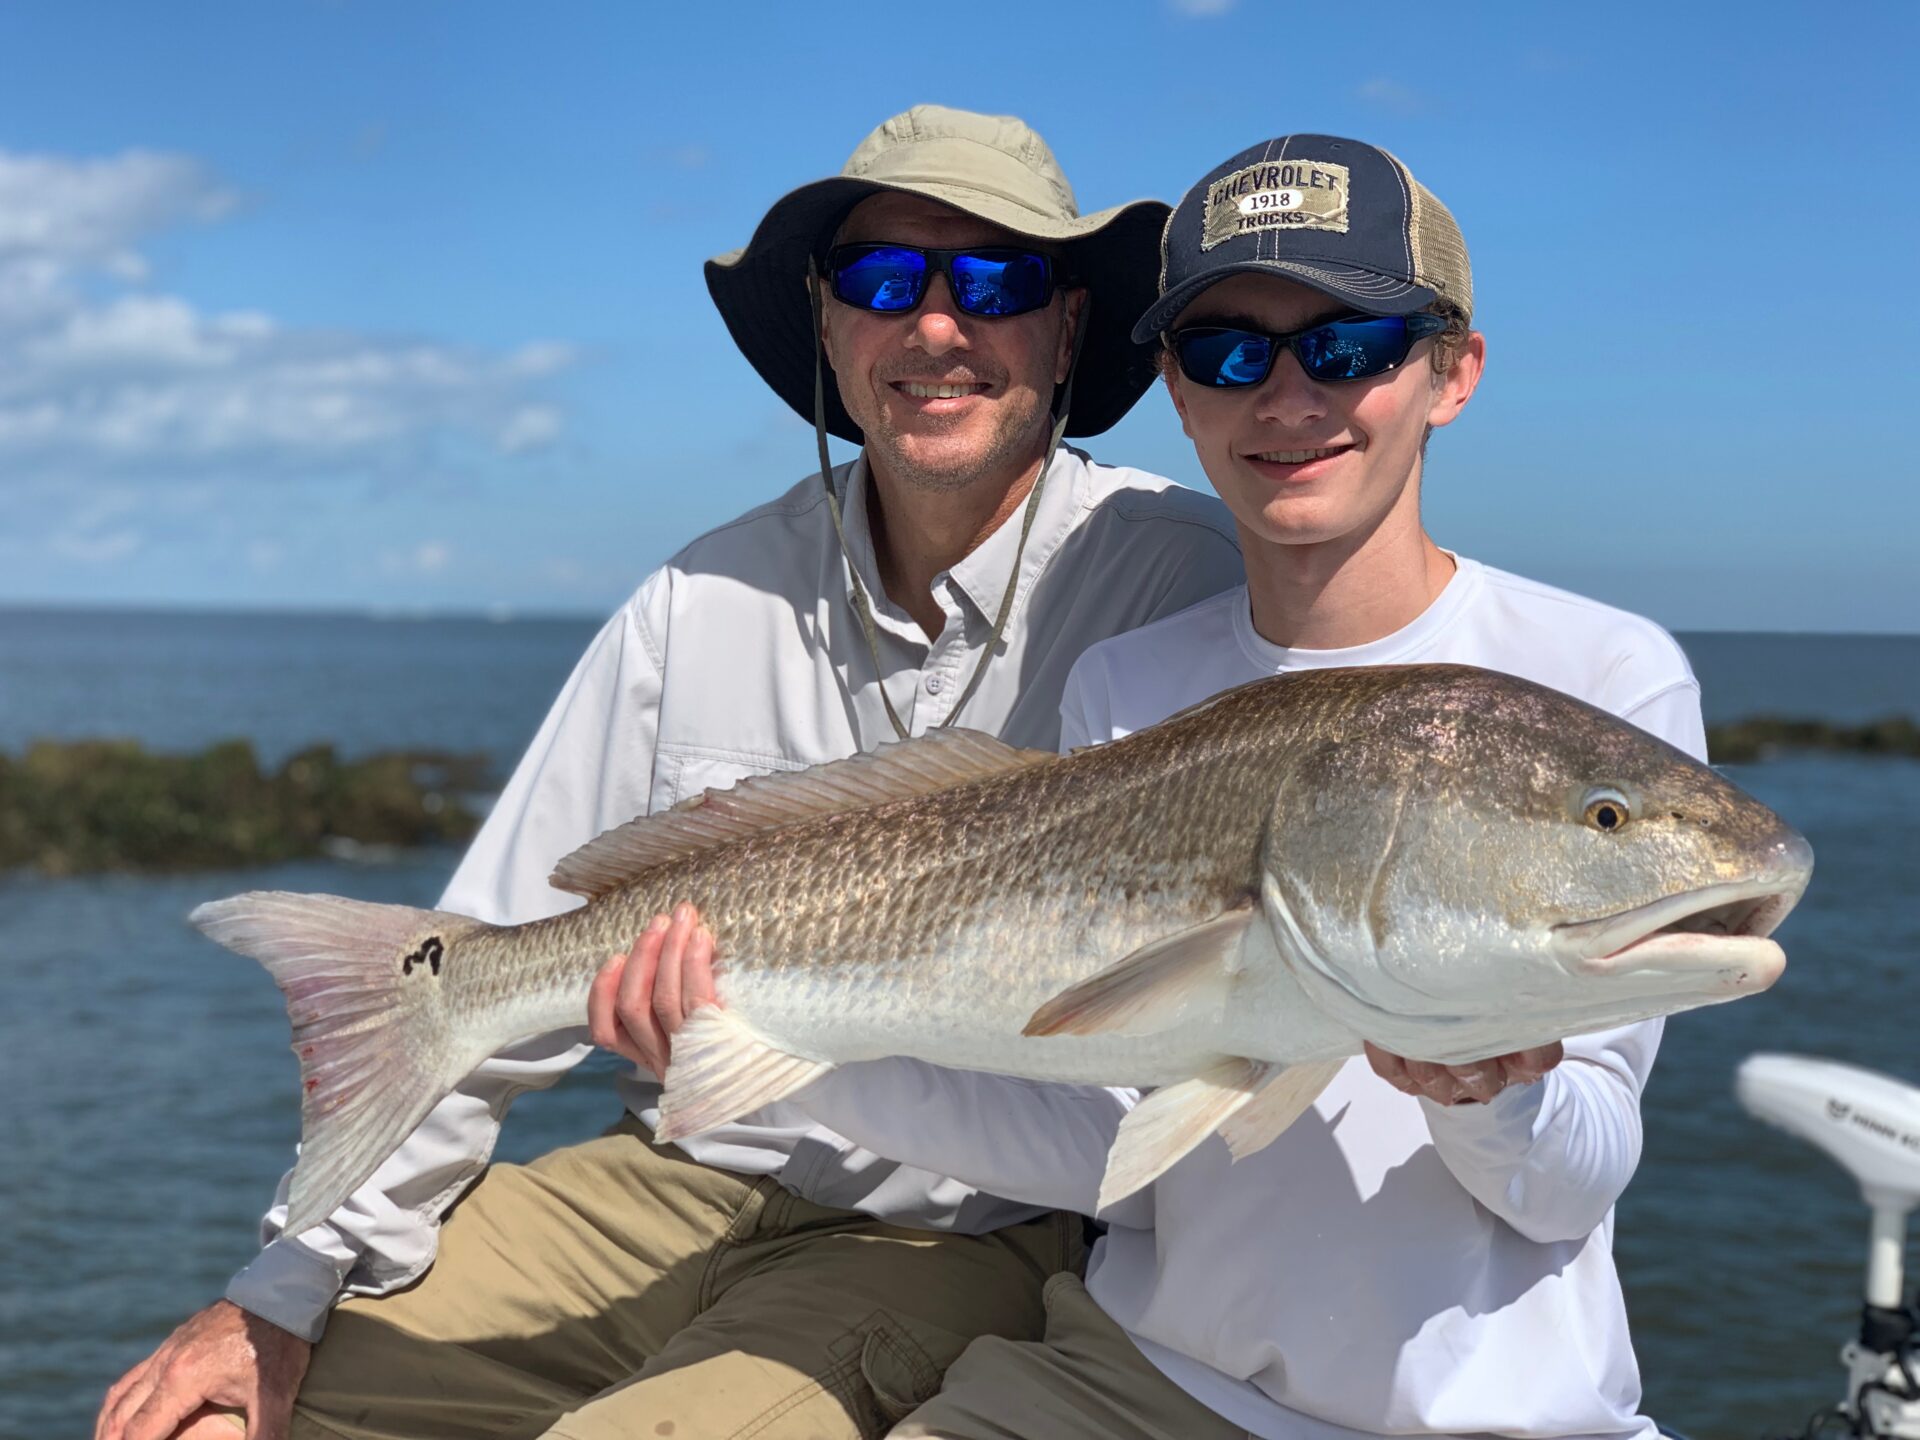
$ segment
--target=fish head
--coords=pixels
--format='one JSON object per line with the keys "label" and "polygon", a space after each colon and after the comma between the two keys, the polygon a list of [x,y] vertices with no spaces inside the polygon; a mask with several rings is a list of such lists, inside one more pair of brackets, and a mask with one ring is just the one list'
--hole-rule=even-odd
{"label": "fish head", "polygon": [[1262,892],[1282,953],[1316,998],[1357,1033],[1399,1053],[1443,1062],[1484,1057],[1761,991],[1781,974],[1785,954],[1769,936],[1798,900],[1812,873],[1808,842],[1771,810],[1708,767],[1628,722],[1528,681],[1461,666],[1406,667],[1398,681],[1361,696],[1344,727],[1306,752],[1282,783],[1267,836]]}

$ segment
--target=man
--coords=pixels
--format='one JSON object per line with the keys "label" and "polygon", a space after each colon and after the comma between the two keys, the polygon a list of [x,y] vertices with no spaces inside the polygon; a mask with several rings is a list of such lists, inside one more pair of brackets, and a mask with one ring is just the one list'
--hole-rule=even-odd
{"label": "man", "polygon": [[[1611,1251],[1612,1208],[1640,1153],[1639,1099],[1662,1029],[1651,1021],[1469,1066],[1430,1066],[1373,1050],[1345,1066],[1311,1109],[1272,1145],[1234,1164],[1217,1136],[1109,1211],[1086,1276],[1049,1281],[1044,1340],[982,1337],[950,1370],[940,1395],[893,1432],[903,1437],[1081,1440],[1340,1440],[1387,1435],[1650,1436]],[[1166,388],[1241,537],[1248,584],[1090,650],[1074,668],[1063,702],[1063,745],[1113,740],[1222,690],[1277,672],[1336,665],[1450,661],[1522,674],[1618,713],[1699,757],[1705,752],[1697,686],[1678,646],[1651,622],[1442,551],[1421,525],[1420,494],[1428,438],[1467,406],[1484,368],[1465,244],[1449,211],[1391,155],[1356,140],[1290,134],[1235,155],[1189,190],[1166,229],[1161,295],[1134,328],[1137,340],[1163,337]],[[842,1067],[799,1097],[810,1114],[858,1142],[1005,1194],[1093,1213],[1107,1144],[1132,1101],[1130,1094],[1033,1086],[896,1060]],[[710,949],[686,918],[642,938],[634,959],[697,992]]]}
{"label": "man", "polygon": [[[1107,429],[1153,381],[1152,350],[1128,339],[1131,318],[1152,294],[1162,205],[1145,201],[1083,218],[1046,144],[1019,121],[922,106],[876,129],[837,177],[798,189],[773,206],[746,249],[707,265],[714,302],[757,373],[819,430],[820,475],[694,542],[652,576],[603,630],[576,669],[441,903],[493,922],[526,921],[567,908],[545,879],[556,859],[608,827],[758,772],[798,769],[957,720],[1024,746],[1055,744],[1061,684],[1083,648],[1238,582],[1232,527],[1213,502],[1133,471],[1097,467],[1058,439]],[[630,1115],[610,1134],[523,1167],[484,1168],[505,1106],[522,1089],[549,1084],[589,1051],[576,1031],[522,1047],[478,1070],[325,1226],[283,1236],[284,1185],[262,1256],[108,1395],[98,1433],[113,1440],[232,1434],[201,1405],[243,1411],[255,1437],[293,1434],[308,1437],[872,1436],[931,1394],[947,1363],[977,1334],[1037,1337],[1046,1277],[1077,1264],[1078,1223],[858,1149],[785,1104],[681,1148],[650,1145],[659,1084],[644,1074],[622,1084]],[[865,445],[852,465],[827,469],[827,431]]]}

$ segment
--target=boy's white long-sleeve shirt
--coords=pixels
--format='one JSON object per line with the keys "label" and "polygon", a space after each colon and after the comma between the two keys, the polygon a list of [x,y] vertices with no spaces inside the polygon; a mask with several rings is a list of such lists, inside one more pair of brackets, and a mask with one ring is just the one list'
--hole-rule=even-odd
{"label": "boy's white long-sleeve shirt", "polygon": [[[1357,1057],[1277,1143],[1235,1164],[1214,1136],[1148,1188],[1101,1215],[1111,1225],[1090,1262],[1088,1289],[1155,1365],[1200,1401],[1263,1440],[1339,1440],[1396,1434],[1650,1437],[1612,1253],[1612,1209],[1641,1155],[1639,1100],[1663,1027],[1655,1021],[1567,1041],[1565,1061],[1537,1084],[1507,1089],[1490,1104],[1443,1107],[1396,1092]],[[1285,651],[1254,632],[1244,587],[1089,650],[1070,675],[1063,702],[1063,747],[1118,738],[1223,689],[1285,670],[1447,660],[1518,674],[1590,701],[1703,758],[1698,686],[1679,646],[1651,622],[1460,558],[1454,579],[1423,615],[1393,636],[1345,651]],[[802,1093],[802,1106],[841,1135],[910,1164],[929,1165],[1000,1195],[1091,1213],[1110,1144],[1133,1093],[1039,1084],[892,1060],[845,1067]]]}

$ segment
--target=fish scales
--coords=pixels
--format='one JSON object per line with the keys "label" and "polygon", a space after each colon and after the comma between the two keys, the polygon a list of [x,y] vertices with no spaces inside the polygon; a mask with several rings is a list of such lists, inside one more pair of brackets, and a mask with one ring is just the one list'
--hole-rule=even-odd
{"label": "fish scales", "polygon": [[1272,788],[1265,779],[1287,747],[1283,736],[1252,706],[1207,744],[1184,744],[1178,732],[1146,735],[1125,754],[1102,746],[1060,763],[757,835],[650,871],[594,905],[496,937],[478,937],[471,970],[487,972],[476,1009],[541,992],[567,1016],[546,1011],[528,1022],[538,1029],[579,1022],[585,982],[650,921],[682,899],[696,901],[723,957],[719,989],[726,1004],[783,1039],[793,1018],[834,1023],[835,1039],[872,1053],[919,1013],[945,1014],[948,1039],[977,1058],[990,1036],[1021,1049],[1046,1045],[1017,1039],[1018,1025],[1045,999],[1124,954],[1145,935],[1198,922],[1256,886],[1259,833]]}
{"label": "fish scales", "polygon": [[261,959],[286,994],[303,1075],[303,1151],[293,1184],[291,1229],[326,1215],[474,1065],[519,1040],[582,1023],[589,980],[658,913],[692,900],[717,939],[721,1010],[700,1010],[675,1037],[661,1133],[696,1134],[796,1090],[834,1064],[894,1054],[1041,1079],[1161,1087],[1122,1126],[1103,1196],[1141,1185],[1218,1126],[1240,1154],[1276,1136],[1365,1039],[1418,1060],[1470,1060],[1752,993],[1770,985],[1784,958],[1767,936],[1805,889],[1812,854],[1792,828],[1708,768],[1613,716],[1525,680],[1454,665],[1307,671],[1244,686],[1113,744],[1053,759],[953,730],[796,775],[757,780],[611,832],[564,860],[555,880],[593,896],[585,906],[519,927],[322,896],[248,895],[200,907],[193,918],[221,943]]}

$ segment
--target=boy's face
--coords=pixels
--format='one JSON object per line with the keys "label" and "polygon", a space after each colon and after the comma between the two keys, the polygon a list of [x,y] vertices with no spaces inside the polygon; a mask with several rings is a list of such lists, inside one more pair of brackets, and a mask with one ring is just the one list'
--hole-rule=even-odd
{"label": "boy's face", "polygon": [[[1212,484],[1248,537],[1288,546],[1363,539],[1402,501],[1417,506],[1417,479],[1426,427],[1447,425],[1462,411],[1477,383],[1484,361],[1484,339],[1475,331],[1446,374],[1435,374],[1430,359],[1436,338],[1421,339],[1398,368],[1370,378],[1330,383],[1309,379],[1290,350],[1280,352],[1265,382],[1240,389],[1195,384],[1170,365],[1165,378],[1176,409]],[[1311,288],[1271,275],[1235,275],[1209,288],[1184,309],[1170,330],[1196,325],[1221,325],[1287,334],[1350,312],[1351,308]]]}

